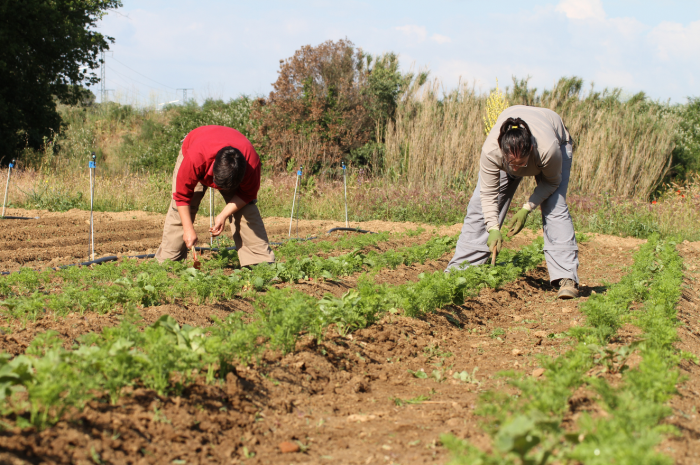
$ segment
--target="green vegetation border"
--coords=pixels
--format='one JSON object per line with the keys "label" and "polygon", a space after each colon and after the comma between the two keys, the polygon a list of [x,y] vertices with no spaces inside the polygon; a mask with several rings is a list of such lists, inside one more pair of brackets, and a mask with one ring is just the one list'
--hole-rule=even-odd
{"label": "green vegetation border", "polygon": [[[484,465],[570,463],[601,464],[669,464],[673,461],[656,450],[663,434],[674,431],[672,427],[659,423],[672,412],[665,402],[677,391],[675,387],[679,380],[678,361],[684,356],[693,357],[679,352],[672,346],[676,339],[676,303],[681,296],[682,262],[672,241],[662,241],[655,235],[637,253],[630,273],[603,295],[594,295],[580,307],[587,318],[587,324],[570,332],[579,343],[571,350],[558,358],[542,357],[541,362],[546,371],[543,378],[528,377],[521,373],[507,372],[502,374],[520,393],[513,395],[496,391],[483,394],[479,413],[487,418],[484,428],[493,440],[493,452],[485,452],[451,435],[442,436],[442,441],[453,453],[452,464],[480,464]],[[571,417],[568,401],[576,391],[582,390],[601,410],[581,411],[579,418]],[[607,344],[616,341],[617,330],[628,321],[643,329],[643,335],[631,344],[612,347]],[[626,363],[635,351],[642,355],[638,366],[631,368]],[[632,302],[644,303],[641,310],[631,310]]]}

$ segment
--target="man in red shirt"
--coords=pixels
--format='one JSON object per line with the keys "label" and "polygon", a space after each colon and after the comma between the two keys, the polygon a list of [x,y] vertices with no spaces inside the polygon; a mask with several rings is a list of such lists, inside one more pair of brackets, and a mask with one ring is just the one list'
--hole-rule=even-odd
{"label": "man in red shirt", "polygon": [[227,217],[231,222],[231,229],[242,267],[263,262],[274,262],[274,254],[270,248],[266,231],[257,204],[257,194],[260,186],[261,162],[250,141],[237,130],[221,126],[210,125],[194,129],[185,138],[174,169],[172,187],[172,200],[166,217],[162,242],[154,257],[161,263],[166,259],[179,260],[186,258],[189,249],[195,245],[198,239],[194,227],[194,219],[207,188],[220,190],[226,204],[221,213],[215,217],[214,224],[209,231],[214,237],[222,234]]}

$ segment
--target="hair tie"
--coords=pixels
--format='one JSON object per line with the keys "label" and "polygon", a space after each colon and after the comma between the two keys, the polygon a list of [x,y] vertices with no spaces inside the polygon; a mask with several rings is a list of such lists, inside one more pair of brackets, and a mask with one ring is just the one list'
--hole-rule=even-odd
{"label": "hair tie", "polygon": [[518,126],[512,126],[512,129],[516,129],[520,127]]}

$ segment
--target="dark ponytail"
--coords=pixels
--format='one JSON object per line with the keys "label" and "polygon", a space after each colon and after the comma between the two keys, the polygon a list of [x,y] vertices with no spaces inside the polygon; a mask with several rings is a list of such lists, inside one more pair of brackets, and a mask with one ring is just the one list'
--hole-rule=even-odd
{"label": "dark ponytail", "polygon": [[517,158],[521,158],[530,154],[532,146],[532,134],[526,122],[520,118],[511,118],[507,119],[501,126],[498,141],[499,147],[505,155],[511,155]]}

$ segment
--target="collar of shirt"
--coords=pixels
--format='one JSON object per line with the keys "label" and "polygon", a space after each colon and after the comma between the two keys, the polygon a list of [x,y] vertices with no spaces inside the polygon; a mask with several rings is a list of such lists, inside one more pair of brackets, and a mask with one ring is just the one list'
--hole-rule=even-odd
{"label": "collar of shirt", "polygon": [[204,178],[199,182],[205,186],[210,187],[219,190],[219,187],[215,184],[213,176],[213,162],[205,174]]}

